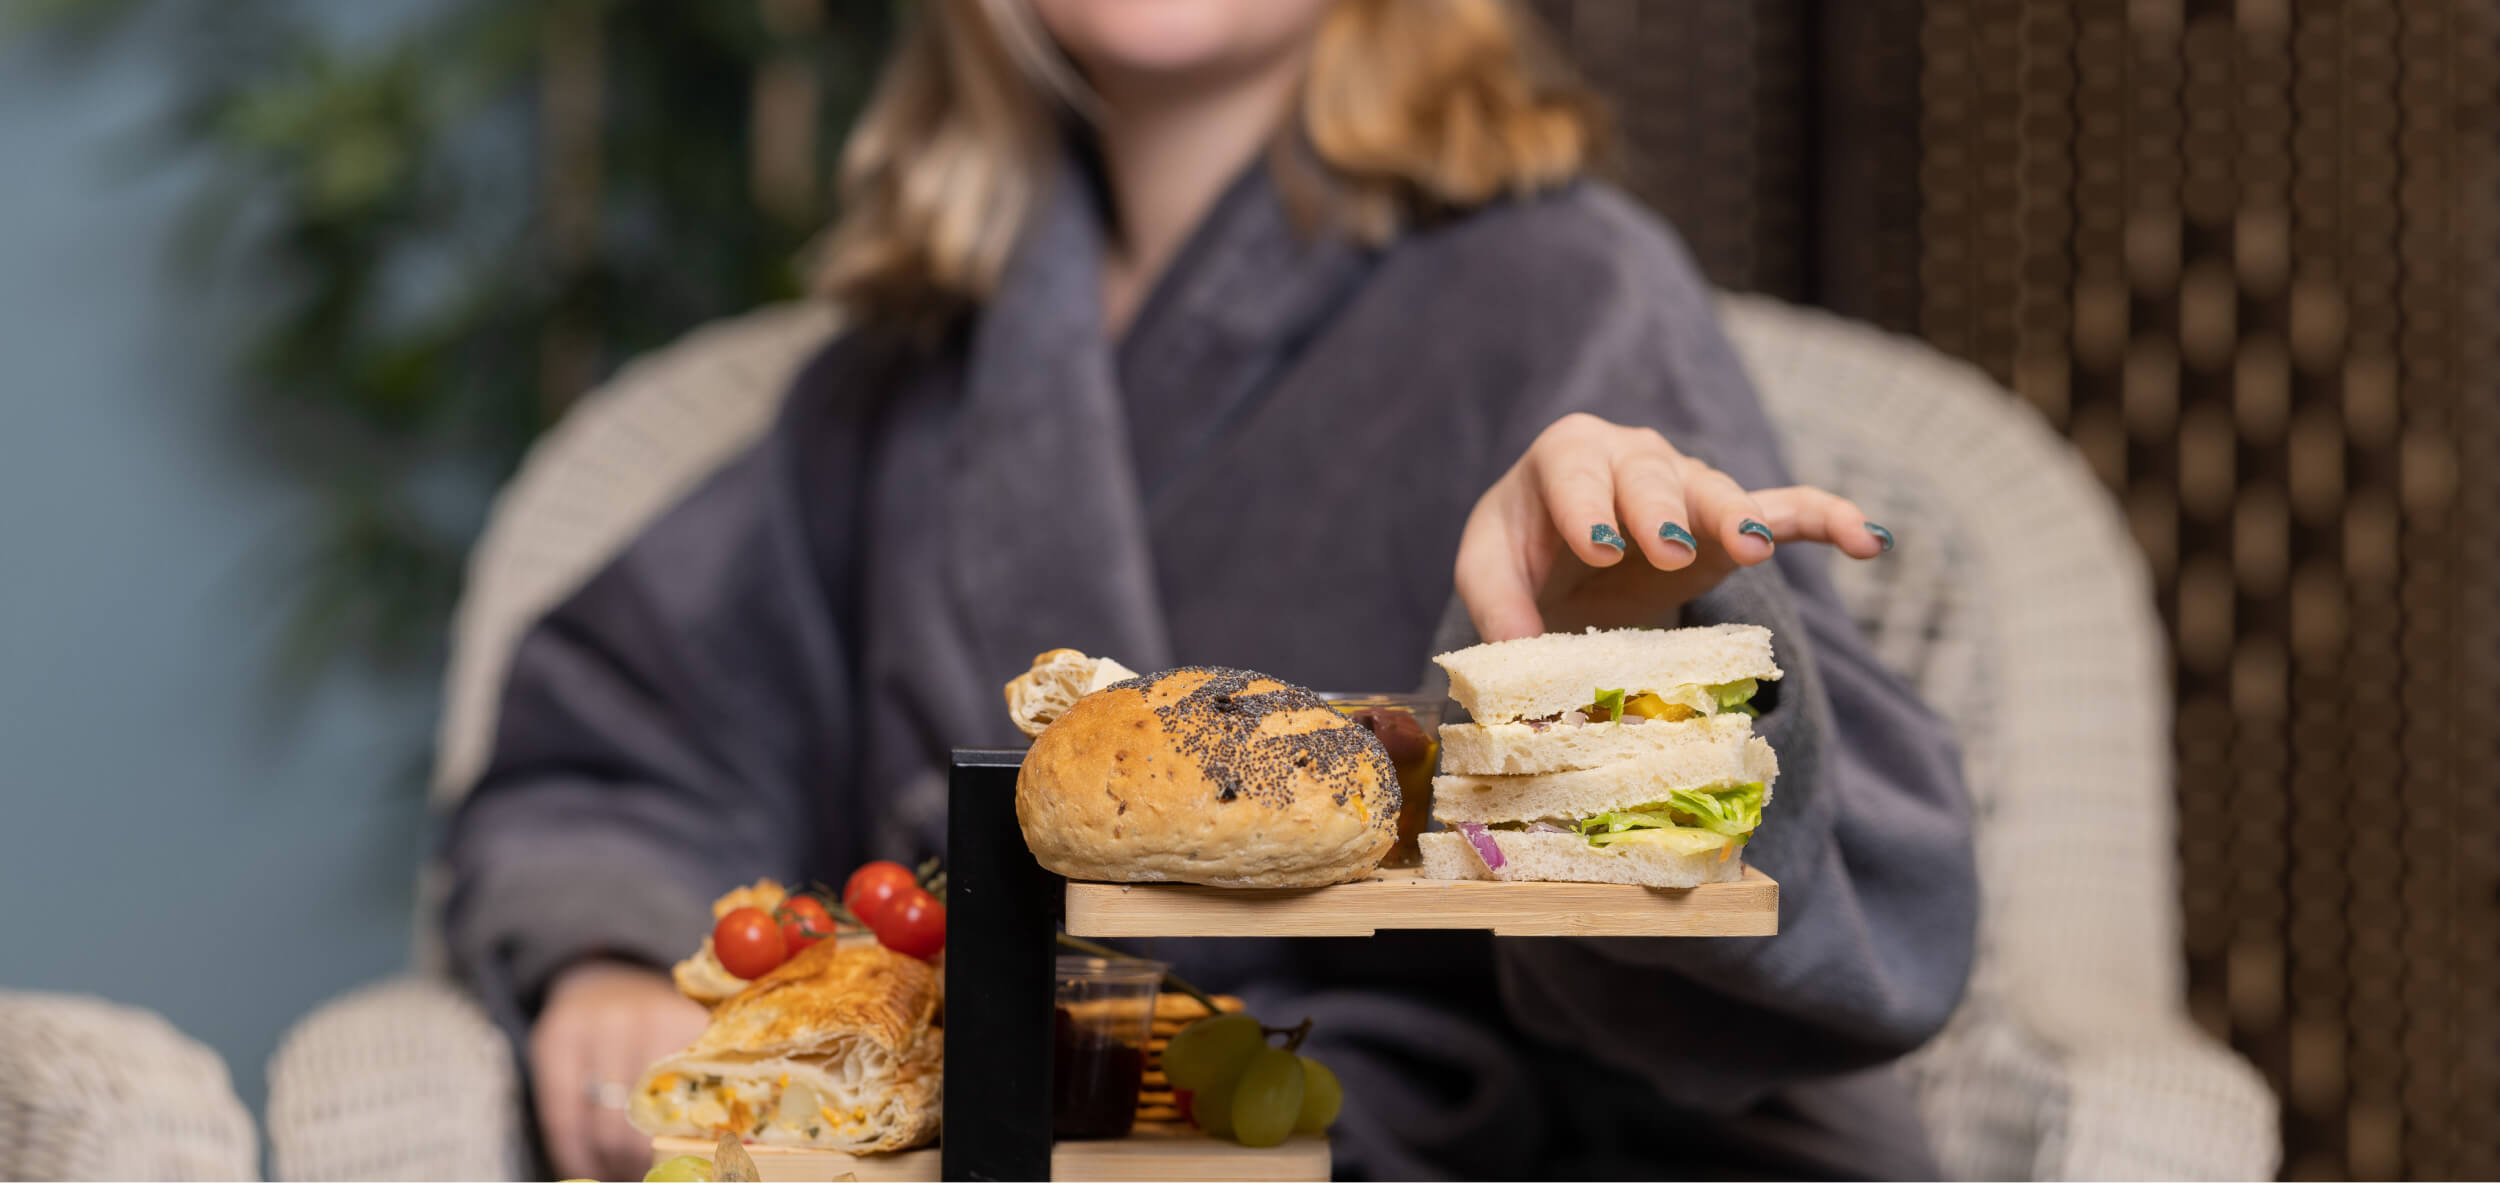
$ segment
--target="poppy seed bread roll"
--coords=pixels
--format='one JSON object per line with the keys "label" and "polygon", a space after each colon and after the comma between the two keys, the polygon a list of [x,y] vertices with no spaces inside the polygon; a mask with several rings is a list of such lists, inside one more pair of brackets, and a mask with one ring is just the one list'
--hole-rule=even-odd
{"label": "poppy seed bread roll", "polygon": [[1369,873],[1394,844],[1400,796],[1395,770],[1377,738],[1307,690],[1255,672],[1188,666],[1116,683],[1084,696],[1040,735],[1022,763],[1016,790],[1017,815],[1028,845],[1043,866],[1067,878],[1122,882],[1184,882],[1230,887],[1303,887],[1350,881]]}

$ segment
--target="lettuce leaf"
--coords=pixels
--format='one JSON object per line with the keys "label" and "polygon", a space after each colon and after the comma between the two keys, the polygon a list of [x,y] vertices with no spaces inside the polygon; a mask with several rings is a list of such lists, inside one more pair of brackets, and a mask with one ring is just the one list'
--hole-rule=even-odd
{"label": "lettuce leaf", "polygon": [[1680,824],[1675,817],[1664,809],[1642,809],[1602,813],[1583,820],[1579,823],[1582,833],[1617,832],[1640,828],[1674,828]]}
{"label": "lettuce leaf", "polygon": [[1636,808],[1602,813],[1578,822],[1580,833],[1593,837],[1639,829],[1687,828],[1704,830],[1743,840],[1760,824],[1766,786],[1754,782],[1718,789],[1672,791],[1667,799]]}
{"label": "lettuce leaf", "polygon": [[1590,844],[1601,849],[1637,845],[1655,846],[1687,855],[1702,854],[1717,850],[1723,859],[1744,845],[1743,840],[1703,830],[1681,827],[1632,830],[1618,833],[1603,833],[1590,836]]}
{"label": "lettuce leaf", "polygon": [[1759,710],[1750,705],[1750,700],[1758,692],[1758,681],[1752,677],[1704,687],[1717,705],[1720,713],[1741,713],[1751,717],[1759,717]]}
{"label": "lettuce leaf", "polygon": [[1597,713],[1604,713],[1608,722],[1620,721],[1624,711],[1625,691],[1621,689],[1597,689],[1595,693],[1591,716],[1593,720]]}
{"label": "lettuce leaf", "polygon": [[1733,836],[1746,835],[1760,824],[1765,788],[1761,783],[1753,782],[1723,790],[1705,791],[1679,790],[1671,793],[1668,802],[1674,810],[1691,816],[1695,827]]}

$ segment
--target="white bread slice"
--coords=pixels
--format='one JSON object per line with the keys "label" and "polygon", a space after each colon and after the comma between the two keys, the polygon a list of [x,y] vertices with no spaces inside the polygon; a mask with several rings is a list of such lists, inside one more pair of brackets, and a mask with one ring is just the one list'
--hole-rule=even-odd
{"label": "white bread slice", "polygon": [[1626,718],[1620,722],[1577,725],[1568,723],[1445,724],[1438,730],[1441,744],[1440,769],[1445,774],[1461,776],[1518,776],[1600,768],[1671,749],[1695,745],[1734,745],[1750,734],[1751,719],[1740,712],[1672,722]]}
{"label": "white bread slice", "polygon": [[1765,740],[1741,733],[1735,737],[1686,743],[1599,768],[1522,776],[1439,776],[1434,779],[1433,815],[1446,824],[1524,822],[1545,818],[1576,819],[1661,801],[1673,790],[1713,788],[1758,781],[1766,785],[1765,804],[1777,774],[1777,757]]}
{"label": "white bread slice", "polygon": [[1674,888],[1735,881],[1743,876],[1743,858],[1714,850],[1690,854],[1655,845],[1619,844],[1605,848],[1591,847],[1583,836],[1565,833],[1494,831],[1489,835],[1505,857],[1504,867],[1491,871],[1464,835],[1443,830],[1419,835],[1424,878],[1615,883]]}
{"label": "white bread slice", "polygon": [[1109,657],[1090,658],[1075,649],[1059,648],[1037,655],[1030,669],[1003,686],[1011,719],[1024,734],[1035,739],[1084,695],[1138,675]]}
{"label": "white bread slice", "polygon": [[1757,625],[1725,624],[1714,626],[1665,630],[1631,628],[1575,634],[1557,633],[1469,647],[1433,658],[1450,676],[1450,695],[1480,724],[1549,716],[1589,704],[1598,688],[1665,693],[1684,686],[1721,684],[1747,678],[1775,680],[1782,676],[1773,659],[1770,630]]}

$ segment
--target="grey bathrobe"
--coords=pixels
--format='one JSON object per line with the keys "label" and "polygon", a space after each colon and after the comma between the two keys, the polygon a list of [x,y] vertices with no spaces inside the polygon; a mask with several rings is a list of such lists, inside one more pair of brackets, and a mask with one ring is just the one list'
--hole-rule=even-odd
{"label": "grey bathrobe", "polygon": [[[456,883],[446,922],[457,963],[516,1036],[555,971],[593,952],[667,965],[707,930],[709,898],[755,876],[836,882],[858,861],[942,850],[944,770],[950,746],[1016,744],[998,689],[1042,650],[1069,645],[1146,670],[1190,662],[1254,668],[1321,689],[1407,690],[1425,682],[1430,653],[1472,640],[1452,599],[1452,559],[1469,506],[1548,424],[1575,410],[1653,428],[1755,488],[1787,483],[1777,443],[1687,258],[1666,229],[1609,188],[1590,183],[1428,227],[1378,251],[1295,229],[1263,167],[1232,185],[1114,345],[1099,325],[1096,272],[1105,218],[1089,173],[1072,164],[987,307],[940,347],[914,349],[857,333],[829,344],[796,381],[774,431],[687,497],[523,639],[505,692],[493,757],[447,836]],[[1318,1017],[1317,1047],[1346,1083],[1340,1166],[1354,1176],[1928,1175],[1935,1171],[1890,1061],[1934,1033],[1959,998],[1972,959],[1976,897],[1967,802],[1948,730],[1872,658],[1834,595],[1815,547],[1794,545],[1681,612],[1684,623],[1739,619],[1771,626],[1786,678],[1760,723],[1785,772],[1749,858],[1783,883],[1780,936],[1729,940],[1505,940],[1455,935],[1302,942],[1167,941],[1159,951],[1214,986],[1249,992],[1272,1018]]]}

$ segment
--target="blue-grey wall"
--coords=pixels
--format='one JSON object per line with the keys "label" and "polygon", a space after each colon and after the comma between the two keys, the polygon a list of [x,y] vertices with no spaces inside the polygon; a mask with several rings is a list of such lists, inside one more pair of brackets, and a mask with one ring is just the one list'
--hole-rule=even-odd
{"label": "blue-grey wall", "polygon": [[162,50],[120,49],[70,69],[25,44],[0,43],[0,803],[0,988],[78,991],[152,1008],[223,1054],[247,1103],[262,1106],[264,1063],[285,1026],[326,996],[405,966],[422,807],[405,782],[432,722],[432,687],[327,686],[293,716],[263,694],[278,577],[269,560],[309,506],[254,462],[233,412],[228,363],[246,290],[190,291],[166,278],[167,237],[197,174],[131,164],[135,138],[165,99]]}

